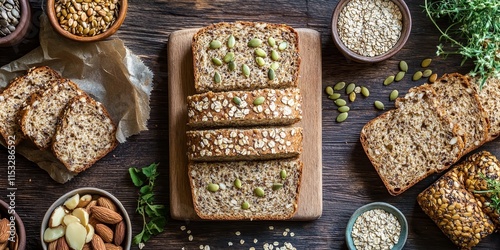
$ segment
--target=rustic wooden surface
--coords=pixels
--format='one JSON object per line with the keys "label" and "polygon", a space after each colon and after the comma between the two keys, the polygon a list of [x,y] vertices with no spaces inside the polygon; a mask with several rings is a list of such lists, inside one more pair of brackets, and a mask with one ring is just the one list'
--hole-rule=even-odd
{"label": "rustic wooden surface", "polygon": [[[125,206],[132,219],[134,235],[141,230],[142,218],[135,213],[136,191],[128,177],[127,168],[133,166],[143,166],[155,162],[160,162],[161,177],[158,181],[157,190],[158,201],[168,207],[169,195],[168,157],[169,147],[167,81],[167,43],[170,34],[176,30],[203,26],[214,22],[241,20],[284,22],[298,28],[310,28],[319,31],[322,37],[322,57],[323,87],[342,81],[354,82],[369,87],[372,94],[367,99],[359,98],[351,106],[348,120],[340,125],[334,121],[337,114],[335,105],[320,90],[316,94],[322,97],[323,209],[323,217],[311,222],[201,222],[169,220],[165,232],[149,241],[145,249],[199,249],[199,245],[208,245],[213,249],[228,249],[228,242],[232,242],[237,249],[261,248],[264,243],[290,242],[298,249],[345,249],[344,230],[351,214],[360,206],[373,201],[384,201],[395,205],[406,215],[409,225],[409,234],[405,249],[457,249],[421,210],[415,200],[418,193],[437,179],[438,175],[431,176],[395,198],[388,194],[364,153],[358,139],[360,130],[365,123],[383,112],[373,109],[373,100],[383,100],[388,110],[394,106],[388,100],[388,95],[392,89],[398,89],[402,95],[412,86],[423,82],[411,82],[408,75],[403,81],[385,88],[381,83],[387,75],[396,72],[398,60],[407,60],[411,72],[418,70],[421,59],[429,57],[434,59],[431,68],[437,72],[468,72],[470,65],[460,66],[460,57],[439,58],[435,57],[435,47],[438,43],[438,34],[423,12],[422,1],[407,1],[413,18],[413,27],[409,40],[404,49],[390,60],[373,65],[363,65],[351,62],[342,57],[333,44],[330,33],[330,18],[337,1],[317,0],[238,1],[178,0],[162,0],[148,1],[130,0],[128,15],[122,27],[114,37],[120,37],[130,49],[142,58],[155,74],[155,87],[152,94],[149,130],[132,137],[96,165],[65,185],[56,184],[44,171],[20,156],[16,157],[16,211],[22,216],[28,235],[28,249],[40,249],[39,228],[46,209],[63,193],[79,187],[90,186],[102,188],[116,195]],[[17,46],[9,48],[0,48],[0,65],[5,64],[20,57],[37,46],[37,16],[41,14],[40,1],[32,0],[34,28],[27,40]],[[7,150],[0,150],[0,195],[2,200],[7,200]],[[494,234],[483,240],[476,249],[496,249],[500,244],[500,235]],[[480,147],[500,156],[500,139]],[[193,238],[190,242],[187,231],[181,231],[180,226],[186,226]],[[295,236],[283,236],[284,229],[289,229]],[[240,231],[242,235],[236,236],[235,231]],[[269,230],[268,226],[274,226],[274,230]]]}

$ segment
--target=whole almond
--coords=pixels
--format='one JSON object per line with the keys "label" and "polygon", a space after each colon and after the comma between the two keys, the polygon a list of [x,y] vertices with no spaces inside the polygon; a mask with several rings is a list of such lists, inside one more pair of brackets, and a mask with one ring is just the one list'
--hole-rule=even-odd
{"label": "whole almond", "polygon": [[0,243],[3,243],[8,241],[10,235],[9,222],[7,218],[4,218],[0,220]]}
{"label": "whole almond", "polygon": [[115,226],[115,230],[114,241],[115,245],[120,246],[121,246],[122,243],[124,239],[125,235],[126,228],[125,223],[126,222],[122,221]]}
{"label": "whole almond", "polygon": [[48,244],[48,250],[57,250],[57,242],[59,241],[54,241]]}
{"label": "whole almond", "polygon": [[97,199],[97,205],[100,206],[108,208],[116,212],[118,211],[116,206],[113,201],[105,197],[101,197]]}
{"label": "whole almond", "polygon": [[90,216],[91,212],[91,209],[92,207],[97,205],[97,201],[95,200],[93,200],[89,202],[85,208],[89,214]]}
{"label": "whole almond", "polygon": [[105,243],[111,243],[113,240],[113,231],[107,226],[103,224],[97,224],[95,227],[95,231],[102,239]]}
{"label": "whole almond", "polygon": [[106,243],[105,242],[106,250],[122,250],[124,249],[120,246],[115,245],[110,243]]}
{"label": "whole almond", "polygon": [[91,250],[91,248],[90,244],[86,243],[83,247],[82,250]]}
{"label": "whole almond", "polygon": [[102,239],[99,235],[95,234],[94,235],[91,242],[92,248],[94,250],[106,250],[106,247]]}
{"label": "whole almond", "polygon": [[0,244],[0,250],[4,250],[7,249],[8,245],[8,241],[5,242],[1,243]]}
{"label": "whole almond", "polygon": [[70,249],[66,241],[65,237],[60,237],[57,241],[57,245],[56,249],[59,250],[68,250]]}
{"label": "whole almond", "polygon": [[89,218],[89,220],[88,224],[92,225],[95,229],[95,227],[96,225],[102,222],[100,222],[100,221],[96,219],[92,214]]}
{"label": "whole almond", "polygon": [[115,224],[123,220],[122,216],[116,212],[110,209],[104,207],[98,206],[93,206],[95,207],[91,207],[91,214],[98,220],[104,223],[109,224]]}

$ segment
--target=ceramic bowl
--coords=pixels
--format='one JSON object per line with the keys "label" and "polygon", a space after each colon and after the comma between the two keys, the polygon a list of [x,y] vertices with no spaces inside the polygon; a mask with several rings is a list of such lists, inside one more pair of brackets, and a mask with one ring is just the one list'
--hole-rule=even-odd
{"label": "ceramic bowl", "polygon": [[411,31],[412,22],[410,12],[404,0],[390,0],[397,5],[402,15],[402,27],[401,34],[399,39],[393,47],[388,51],[382,54],[374,56],[373,57],[360,55],[348,48],[342,41],[339,34],[338,29],[338,21],[340,14],[342,10],[351,0],[340,0],[337,5],[333,12],[331,25],[332,33],[332,37],[335,44],[339,51],[347,58],[353,61],[361,63],[376,63],[387,59],[393,56],[401,50],[407,41]]}
{"label": "ceramic bowl", "polygon": [[[18,250],[24,250],[26,246],[26,234],[24,225],[20,217],[17,213],[14,213],[14,219],[16,230],[17,235]],[[12,216],[9,212],[10,209],[8,204],[2,200],[0,200],[0,213],[2,218],[6,218],[10,220],[11,215]]]}
{"label": "ceramic bowl", "polygon": [[126,231],[123,243],[122,244],[123,249],[130,249],[132,244],[132,229],[131,222],[126,210],[119,200],[114,196],[110,193],[104,190],[96,188],[88,187],[83,188],[75,189],[63,195],[52,204],[45,214],[41,225],[40,234],[41,244],[43,249],[46,250],[48,249],[48,244],[44,242],[43,237],[45,230],[48,226],[49,220],[51,216],[53,211],[58,207],[64,204],[65,201],[77,194],[81,196],[87,194],[96,195],[102,197],[106,197],[112,200],[116,206],[119,212],[122,216],[126,226]]}
{"label": "ceramic bowl", "polygon": [[403,249],[404,244],[405,245],[408,233],[408,226],[407,221],[404,215],[395,207],[387,203],[383,202],[373,202],[375,203],[370,203],[363,206],[357,209],[350,218],[348,222],[345,234],[346,242],[348,249],[353,250],[357,250],[353,242],[352,235],[353,225],[360,215],[367,211],[375,209],[382,209],[395,216],[399,222],[401,226],[401,231],[398,242],[391,250],[399,250]]}
{"label": "ceramic bowl", "polygon": [[76,35],[70,32],[63,29],[59,23],[55,6],[55,2],[58,0],[47,0],[46,9],[47,15],[51,24],[55,31],[64,37],[75,41],[84,42],[90,42],[99,41],[109,37],[115,33],[120,27],[124,21],[127,13],[128,5],[128,0],[119,0],[120,6],[119,12],[115,22],[104,32],[97,35],[91,36],[84,36]]}
{"label": "ceramic bowl", "polygon": [[19,0],[20,6],[20,12],[21,10],[19,22],[16,27],[15,31],[8,35],[4,37],[0,37],[0,47],[7,47],[15,45],[21,42],[25,38],[28,33],[30,29],[31,23],[31,10],[29,0]]}

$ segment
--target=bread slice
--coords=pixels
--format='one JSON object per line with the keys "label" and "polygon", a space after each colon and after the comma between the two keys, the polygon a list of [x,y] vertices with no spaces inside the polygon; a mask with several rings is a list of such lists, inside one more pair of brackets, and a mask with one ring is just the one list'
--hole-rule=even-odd
{"label": "bread slice", "polygon": [[439,106],[445,113],[452,123],[458,125],[458,132],[464,139],[464,152],[461,154],[464,155],[470,152],[486,142],[487,137],[490,124],[487,118],[488,116],[482,107],[478,96],[469,82],[466,76],[456,73],[451,74],[446,74],[430,85],[437,93],[437,101]]}
{"label": "bread slice", "polygon": [[[194,70],[195,88],[198,93],[213,91],[248,90],[263,88],[285,88],[298,86],[300,59],[299,52],[298,33],[292,28],[283,24],[277,24],[245,22],[226,23],[222,22],[200,29],[193,37],[192,47],[194,62]],[[258,66],[256,53],[258,48],[267,54],[261,58],[265,64]],[[274,69],[275,78],[271,80],[268,74],[273,62],[279,63],[278,68]],[[235,65],[234,70],[230,70],[228,53],[235,53],[232,61]],[[262,42],[256,47],[249,46],[249,42],[253,39],[258,39]],[[251,75],[245,76],[242,69],[243,65],[247,65]],[[218,41],[222,45],[218,48],[211,48],[210,44],[214,41]],[[228,45],[230,36],[234,36],[235,42],[233,48]],[[221,76],[220,82],[213,80],[216,72]],[[218,67],[213,61],[215,57],[222,62]],[[281,50],[279,45],[286,43],[286,48],[282,45]],[[270,43],[268,39],[275,39]],[[277,57],[272,57],[273,52]]]}
{"label": "bread slice", "polygon": [[296,157],[302,152],[303,129],[299,127],[272,127],[270,128],[261,128],[245,129],[233,128],[229,129],[207,130],[187,131],[187,150],[189,160],[198,161],[225,161],[248,160],[257,160],[276,159]]}
{"label": "bread slice", "polygon": [[56,125],[57,121],[69,100],[76,96],[84,95],[84,92],[73,82],[67,79],[58,79],[52,87],[44,91],[33,94],[29,99],[26,106],[21,110],[20,126],[25,136],[31,140],[38,148],[45,149],[49,147],[56,129]]}
{"label": "bread slice", "polygon": [[473,86],[477,93],[482,106],[486,112],[490,123],[490,128],[488,132],[488,142],[496,138],[500,135],[500,78],[490,77],[492,78],[488,78],[485,84],[482,89],[479,89],[479,83],[480,79],[476,78],[470,78],[471,84]]}
{"label": "bread slice", "polygon": [[436,100],[436,94],[430,86],[420,86],[407,94],[404,98],[399,98],[396,103],[397,109],[391,110],[372,120],[363,127],[360,138],[363,148],[390,194],[397,195],[405,191],[419,181],[431,174],[445,169],[458,160],[464,147],[462,138],[456,133],[457,128],[451,124],[450,120],[445,117],[438,108]]}
{"label": "bread slice", "polygon": [[[296,159],[264,161],[247,161],[214,163],[190,163],[188,168],[195,212],[200,218],[212,220],[282,220],[291,218],[297,211],[302,172],[302,162]],[[219,189],[214,192],[207,190],[209,184],[217,184]],[[262,188],[265,197],[259,197],[254,193],[256,188]],[[235,183],[238,178],[241,183],[241,188],[236,188]],[[241,207],[244,201],[249,204],[248,210]],[[282,171],[287,174],[281,176]]]}
{"label": "bread slice", "polygon": [[54,154],[66,167],[69,171],[78,173],[83,171],[110,152],[117,146],[116,133],[116,127],[103,105],[86,95],[73,97],[67,105],[57,125],[55,134],[53,139],[52,150]]}
{"label": "bread slice", "polygon": [[32,94],[49,86],[49,81],[62,78],[57,72],[46,66],[42,66],[40,67],[36,67],[29,69],[26,75],[15,78],[0,95],[0,132],[5,142],[13,141],[16,146],[24,137],[20,127],[17,122],[19,118],[19,113],[25,102],[29,97]]}
{"label": "bread slice", "polygon": [[[297,122],[302,119],[302,97],[298,88],[290,88],[286,89],[264,89],[248,91],[211,92],[189,96],[187,101],[188,105],[188,125],[194,128],[218,127],[229,126],[260,126],[267,125],[271,126],[278,125],[289,125]],[[259,98],[263,101],[262,105],[255,101]]]}

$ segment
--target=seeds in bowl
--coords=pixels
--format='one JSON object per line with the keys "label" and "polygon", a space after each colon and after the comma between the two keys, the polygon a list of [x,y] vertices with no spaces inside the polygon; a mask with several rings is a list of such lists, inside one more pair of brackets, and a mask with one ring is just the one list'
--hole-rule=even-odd
{"label": "seeds in bowl", "polygon": [[353,226],[352,235],[353,242],[357,249],[378,249],[383,250],[385,249],[390,250],[398,243],[401,232],[401,225],[396,217],[392,214],[382,209],[374,209],[362,213],[356,220]]}
{"label": "seeds in bowl", "polygon": [[16,30],[16,28],[19,23],[21,16],[21,12],[19,0],[0,0],[0,37],[4,37],[7,36]]}
{"label": "seeds in bowl", "polygon": [[389,0],[375,0],[371,1],[359,0],[350,0],[343,8],[338,18],[338,30],[339,36],[343,44],[349,49],[359,55],[368,57],[372,57],[384,54],[394,47],[401,36],[403,25],[402,15],[401,11],[396,4]]}

